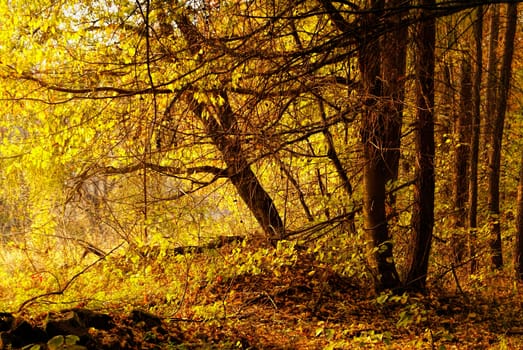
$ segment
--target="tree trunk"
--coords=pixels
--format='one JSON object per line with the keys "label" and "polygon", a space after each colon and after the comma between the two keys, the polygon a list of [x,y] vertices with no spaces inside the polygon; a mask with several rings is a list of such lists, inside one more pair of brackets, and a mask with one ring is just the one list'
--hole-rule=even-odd
{"label": "tree trunk", "polygon": [[498,62],[497,52],[498,48],[499,24],[500,19],[499,12],[499,5],[494,3],[491,7],[489,26],[490,33],[489,38],[487,70],[486,112],[484,126],[485,124],[485,140],[481,144],[486,145],[489,143],[492,136],[493,128],[493,121],[496,110],[498,83],[498,76],[497,72]]}
{"label": "tree trunk", "polygon": [[284,237],[284,224],[270,195],[266,192],[251,168],[243,153],[241,145],[240,132],[237,119],[230,105],[227,94],[222,90],[219,95],[224,102],[221,107],[214,106],[213,110],[219,110],[215,117],[211,116],[206,118],[201,118],[206,126],[207,132],[222,155],[223,159],[227,166],[228,176],[241,198],[245,203],[271,242],[274,243]]}
{"label": "tree trunk", "polygon": [[517,212],[516,225],[517,223],[516,242],[515,249],[514,264],[517,278],[523,281],[523,152],[522,150],[521,155],[518,187],[517,198]]}
{"label": "tree trunk", "polygon": [[469,180],[469,200],[468,223],[470,231],[468,244],[471,261],[471,273],[475,273],[477,269],[477,261],[475,258],[476,251],[475,249],[477,233],[477,217],[478,195],[478,174],[479,152],[479,146],[481,126],[480,127],[481,117],[481,91],[482,69],[483,58],[482,47],[483,21],[483,7],[479,6],[476,10],[476,16],[473,28],[475,51],[475,67],[472,90],[472,101],[473,107],[472,122],[471,145]]}
{"label": "tree trunk", "polygon": [[488,206],[489,214],[491,262],[492,267],[498,269],[503,266],[502,248],[500,218],[500,195],[499,191],[500,171],[502,141],[507,103],[509,92],[511,76],[511,68],[514,50],[514,42],[517,24],[517,3],[511,3],[507,5],[507,22],[505,36],[505,44],[500,72],[500,81],[496,112],[494,116],[494,121],[489,158]]}
{"label": "tree trunk", "polygon": [[[381,76],[383,80],[382,86],[383,106],[383,112],[388,118],[388,128],[383,155],[386,164],[388,168],[385,174],[385,181],[386,185],[390,182],[396,182],[398,178],[398,172],[400,156],[401,132],[403,117],[403,109],[405,98],[405,80],[408,27],[403,24],[401,15],[386,15],[387,20],[386,27],[391,29],[382,38]],[[395,203],[395,194],[391,193],[387,196],[386,205],[387,216],[389,220],[396,216]],[[400,0],[385,0],[385,12],[389,8],[396,9],[402,6],[407,6],[410,1]]]}
{"label": "tree trunk", "polygon": [[[433,114],[434,104],[434,76],[435,60],[434,56],[435,44],[435,20],[430,17],[419,24],[416,35],[417,53],[416,67],[417,83],[416,99],[417,103],[416,162],[416,179],[414,187],[414,202],[412,220],[412,225],[414,232],[412,253],[410,257],[406,283],[408,289],[420,291],[425,290],[434,221],[434,200],[435,184],[434,155],[435,151],[434,132],[434,118]],[[435,0],[421,0],[421,6],[429,9],[435,6]]]}
{"label": "tree trunk", "polygon": [[[241,146],[241,134],[237,117],[231,107],[227,92],[222,89],[215,93],[219,99],[224,103],[215,105],[199,103],[190,92],[189,103],[193,111],[200,119],[205,126],[207,133],[220,153],[227,167],[227,173],[230,180],[235,187],[240,197],[247,206],[269,239],[273,244],[284,237],[284,224],[271,197],[265,190],[252,170],[244,153]],[[180,14],[176,22],[187,42],[191,44],[190,51],[194,56],[199,52],[202,44],[203,38],[194,25],[187,16]],[[203,111],[207,112],[205,117]]]}
{"label": "tree trunk", "polygon": [[272,244],[284,238],[284,227],[283,222],[276,208],[272,199],[259,182],[251,168],[248,166],[240,170],[230,177],[231,181],[236,188],[241,198],[246,204],[265,233]]}
{"label": "tree trunk", "polygon": [[472,69],[469,56],[465,52],[465,57],[463,57],[461,62],[460,101],[459,113],[455,122],[455,133],[457,136],[457,142],[455,152],[453,201],[454,203],[454,227],[456,231],[453,238],[454,257],[456,262],[460,263],[465,256],[466,238],[464,229],[466,224],[466,207],[469,201],[468,194],[470,144],[471,138],[472,102]]}
{"label": "tree trunk", "polygon": [[[391,171],[383,151],[387,149],[387,145],[392,136],[392,132],[390,116],[380,109],[378,102],[383,93],[382,83],[384,79],[380,78],[380,65],[382,54],[380,40],[372,37],[365,37],[361,46],[359,61],[363,87],[363,98],[367,107],[363,114],[362,133],[362,140],[365,163],[363,172],[364,188],[363,204],[365,230],[371,243],[377,272],[376,289],[379,290],[397,288],[400,282],[393,258],[392,243],[388,228],[386,210],[386,180],[391,175],[384,175]],[[381,2],[375,1],[370,1],[370,11],[364,18],[364,25],[376,23],[383,10]]]}
{"label": "tree trunk", "polygon": [[[438,124],[440,125],[441,135],[440,141],[443,152],[448,153],[450,152],[450,146],[452,139],[452,121],[455,120],[455,88],[453,85],[451,74],[452,66],[451,58],[447,58],[444,63],[442,75],[443,75],[442,102],[441,111],[439,117]],[[446,192],[450,194],[450,189]]]}

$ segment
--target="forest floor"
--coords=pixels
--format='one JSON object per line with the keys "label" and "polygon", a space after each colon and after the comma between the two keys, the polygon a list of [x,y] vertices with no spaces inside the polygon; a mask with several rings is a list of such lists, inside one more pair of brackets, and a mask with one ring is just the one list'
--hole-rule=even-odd
{"label": "forest floor", "polygon": [[[431,285],[431,295],[376,295],[371,288],[352,278],[344,277],[306,253],[299,253],[290,264],[279,264],[277,268],[261,270],[246,269],[232,276],[219,273],[195,288],[186,290],[181,306],[175,307],[163,297],[149,300],[140,307],[94,309],[89,305],[84,307],[111,317],[110,326],[103,330],[90,327],[87,331],[88,341],[81,340],[85,346],[76,349],[359,349],[523,349],[523,319],[521,286],[501,274],[494,274],[469,289],[461,286],[452,292]],[[50,315],[45,313],[35,315],[22,311],[22,316],[33,324],[43,324]],[[73,349],[65,346],[53,347],[44,343],[38,349]]]}
{"label": "forest floor", "polygon": [[[523,349],[523,319],[521,294],[506,294],[486,295],[482,293],[444,294],[440,292],[432,295],[400,296],[385,295],[379,296],[326,269],[317,268],[311,277],[311,264],[301,262],[278,276],[270,275],[241,275],[226,283],[222,281],[213,285],[206,291],[208,302],[223,308],[223,318],[210,320],[172,319],[165,320],[167,327],[172,326],[178,342],[162,343],[162,336],[157,337],[157,343],[142,344],[139,348],[192,349],[376,349]],[[500,286],[505,283],[500,277],[496,283]]]}

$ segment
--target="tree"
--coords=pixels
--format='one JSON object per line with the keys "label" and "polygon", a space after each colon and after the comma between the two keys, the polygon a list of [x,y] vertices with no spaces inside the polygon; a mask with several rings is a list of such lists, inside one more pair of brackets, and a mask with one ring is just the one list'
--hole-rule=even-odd
{"label": "tree", "polygon": [[[393,259],[393,244],[389,232],[386,205],[387,182],[394,180],[397,176],[399,140],[401,125],[401,108],[398,112],[398,97],[401,98],[401,88],[398,84],[400,79],[405,55],[405,51],[396,51],[400,62],[384,59],[384,55],[392,55],[384,50],[384,42],[388,37],[384,37],[383,41],[372,36],[370,32],[365,35],[360,49],[359,62],[363,87],[362,96],[365,102],[365,110],[363,114],[362,131],[363,154],[365,163],[363,173],[364,188],[363,203],[365,223],[365,229],[368,233],[375,256],[377,271],[377,290],[396,288],[401,284]],[[364,26],[369,26],[373,23],[377,23],[384,14],[384,8],[382,3],[378,1],[369,1],[369,14],[363,15]],[[392,39],[389,48],[405,50],[406,46]],[[382,109],[382,102],[388,107]],[[396,27],[395,35],[399,34]]]}
{"label": "tree", "polygon": [[495,4],[490,7],[489,35],[488,48],[487,77],[486,107],[485,126],[485,142],[481,143],[485,145],[489,142],[493,132],[493,116],[496,114],[498,98],[498,67],[499,63],[498,59],[499,33],[500,18],[499,9],[499,5]]}
{"label": "tree", "polygon": [[456,145],[454,172],[454,187],[453,191],[454,197],[454,208],[455,206],[454,221],[455,227],[459,232],[454,242],[454,246],[455,258],[458,263],[464,259],[466,239],[463,233],[466,225],[466,208],[469,201],[468,195],[469,181],[471,131],[472,107],[472,69],[470,61],[470,57],[463,57],[461,62],[460,103],[459,113],[455,122],[455,131],[457,135]]}
{"label": "tree", "polygon": [[[284,237],[284,224],[272,199],[259,182],[243,153],[241,136],[242,132],[239,127],[239,122],[231,106],[228,94],[225,89],[218,89],[217,93],[206,100],[216,102],[209,104],[200,102],[193,92],[189,94],[189,104],[193,112],[203,123],[209,136],[222,155],[227,168],[225,173],[237,190],[240,196],[252,213],[269,239],[274,243]],[[197,56],[204,47],[202,42],[204,37],[191,22],[187,15],[180,15],[176,20],[177,25],[180,29],[187,43],[191,45],[188,51]]]}
{"label": "tree", "polygon": [[514,265],[517,278],[523,281],[523,151],[522,156],[520,161],[519,178],[517,190],[517,205],[516,228],[516,239],[515,244]]}
{"label": "tree", "polygon": [[507,5],[507,22],[504,39],[505,44],[500,71],[500,80],[495,113],[493,116],[493,128],[490,141],[491,145],[488,161],[489,162],[488,187],[488,202],[490,233],[491,237],[490,242],[490,247],[492,256],[491,261],[492,267],[498,269],[503,266],[500,215],[500,192],[499,188],[500,176],[501,154],[504,125],[511,80],[511,69],[514,50],[514,42],[517,24],[517,3],[511,3]]}
{"label": "tree", "polygon": [[[390,132],[384,149],[383,150],[383,155],[386,159],[387,169],[385,173],[385,181],[389,188],[397,182],[400,157],[401,141],[401,135],[403,120],[403,111],[405,103],[405,91],[408,31],[408,27],[403,24],[403,14],[394,14],[385,17],[386,25],[388,31],[381,37],[382,45],[381,68],[380,76],[383,80],[381,105],[384,113],[389,120],[389,124]],[[392,12],[402,7],[410,5],[410,1],[400,0],[386,0],[384,8],[386,12],[389,8]],[[387,215],[389,220],[396,215],[395,211],[395,194],[391,190],[388,194],[388,199],[386,203]]]}
{"label": "tree", "polygon": [[[435,58],[434,53],[435,47],[436,27],[434,18],[429,18],[419,23],[416,36],[417,58],[415,66],[417,80],[416,97],[417,110],[416,143],[416,175],[414,189],[414,202],[412,219],[413,235],[414,236],[412,250],[408,268],[407,278],[405,282],[407,288],[415,290],[425,290],[432,239],[434,220],[434,203],[435,181],[434,156],[435,152],[434,131],[434,80]],[[430,8],[435,5],[435,0],[421,0],[422,7]],[[420,10],[422,17],[427,10]]]}
{"label": "tree", "polygon": [[479,146],[481,131],[481,90],[483,55],[482,46],[483,24],[483,7],[479,6],[475,11],[475,16],[473,25],[474,51],[475,62],[474,73],[472,84],[472,102],[473,106],[472,117],[471,150],[470,156],[469,185],[469,196],[468,225],[470,230],[469,243],[469,253],[471,257],[471,272],[474,273],[477,268],[477,261],[475,257],[476,231],[478,226],[477,221],[478,197],[478,174],[479,152]]}

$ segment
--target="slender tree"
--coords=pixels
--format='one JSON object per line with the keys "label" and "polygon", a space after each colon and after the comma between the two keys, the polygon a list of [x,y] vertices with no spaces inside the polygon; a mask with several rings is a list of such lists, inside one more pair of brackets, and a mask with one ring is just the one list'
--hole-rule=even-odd
{"label": "slender tree", "polygon": [[[245,203],[271,242],[282,239],[284,235],[284,224],[271,197],[265,190],[252,170],[242,149],[241,131],[239,127],[238,119],[231,106],[228,94],[224,88],[216,92],[213,100],[220,103],[201,103],[193,92],[188,94],[188,102],[194,114],[202,121],[209,136],[221,154],[227,167],[226,172],[228,177],[237,190],[240,197]],[[203,46],[204,37],[186,15],[181,14],[177,17],[176,22],[187,42],[191,45],[190,52],[194,55],[198,55]]]}
{"label": "slender tree", "polygon": [[487,70],[486,103],[486,112],[484,126],[485,124],[485,142],[480,143],[485,145],[489,143],[493,130],[493,121],[496,110],[498,87],[498,53],[497,55],[499,40],[498,41],[499,31],[499,24],[500,20],[499,7],[501,5],[493,4],[490,9],[489,31],[488,54]]}
{"label": "slender tree", "polygon": [[508,100],[509,96],[511,76],[511,71],[514,49],[514,42],[517,24],[517,3],[511,3],[507,5],[507,21],[504,39],[504,47],[500,72],[500,81],[495,114],[493,117],[493,128],[490,141],[491,145],[489,150],[488,198],[489,221],[491,240],[490,238],[491,261],[492,267],[498,269],[503,266],[500,215],[500,192],[499,188],[500,176],[501,154],[503,133]]}
{"label": "slender tree", "polygon": [[516,275],[520,280],[523,280],[523,152],[521,152],[521,156],[520,165],[518,186],[517,193],[517,201],[516,236],[515,249],[514,260],[514,264]]}
{"label": "slender tree", "polygon": [[455,121],[456,145],[454,171],[454,187],[453,191],[454,203],[454,225],[458,232],[454,238],[454,257],[457,262],[461,262],[464,257],[466,238],[464,235],[464,229],[466,225],[466,208],[469,201],[468,197],[469,167],[471,132],[472,106],[472,80],[471,82],[472,69],[468,53],[465,54],[461,61],[461,70],[460,74],[461,78],[460,85],[460,101],[459,112]]}
{"label": "slender tree", "polygon": [[475,258],[475,251],[477,224],[478,190],[478,174],[479,148],[481,125],[481,88],[483,56],[482,44],[483,26],[483,7],[481,6],[475,10],[475,15],[473,29],[475,57],[474,74],[472,84],[472,102],[473,106],[472,117],[472,124],[469,179],[469,197],[468,224],[470,231],[468,246],[471,259],[471,272],[474,273],[477,268],[477,262]]}
{"label": "slender tree", "polygon": [[[434,90],[435,46],[436,28],[435,19],[428,16],[426,20],[421,21],[416,29],[415,39],[417,55],[415,66],[417,82],[416,94],[417,112],[416,145],[416,179],[414,187],[414,201],[412,223],[414,239],[405,284],[408,289],[419,290],[425,289],[432,238],[434,219],[434,203],[435,181],[434,156],[435,152],[434,131]],[[425,17],[427,9],[432,8],[437,3],[433,0],[421,0],[421,16]]]}

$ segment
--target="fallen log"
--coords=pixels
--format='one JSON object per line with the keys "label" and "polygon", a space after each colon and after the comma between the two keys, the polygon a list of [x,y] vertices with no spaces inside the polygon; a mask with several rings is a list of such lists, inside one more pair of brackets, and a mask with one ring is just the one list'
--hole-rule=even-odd
{"label": "fallen log", "polygon": [[[193,245],[183,246],[171,248],[166,249],[165,254],[167,256],[173,256],[189,254],[200,254],[205,252],[211,250],[219,249],[227,245],[236,243],[240,243],[245,240],[245,236],[235,235],[237,236],[219,236],[215,239],[205,244],[199,245]],[[161,246],[150,246],[145,248],[141,253],[142,257],[152,258],[159,257],[161,250]]]}

